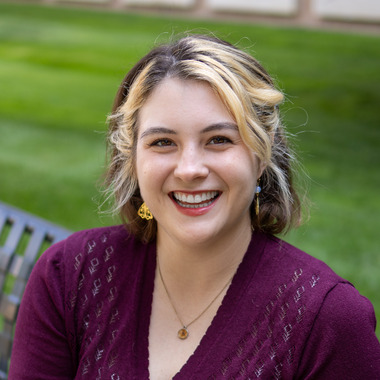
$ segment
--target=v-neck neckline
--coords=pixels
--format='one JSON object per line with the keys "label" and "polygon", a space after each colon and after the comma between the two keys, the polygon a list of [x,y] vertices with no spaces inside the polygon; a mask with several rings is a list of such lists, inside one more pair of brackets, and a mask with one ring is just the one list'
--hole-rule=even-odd
{"label": "v-neck neckline", "polygon": [[[264,249],[265,243],[264,235],[254,232],[246,252],[236,271],[236,272],[219,308],[210,325],[193,353],[187,361],[175,375],[172,380],[189,379],[193,377],[196,369],[199,368],[200,363],[207,360],[208,353],[219,343],[223,336],[223,332],[227,329],[231,320],[238,311],[239,299],[244,296],[247,287],[255,273]],[[140,379],[142,374],[144,379],[149,379],[149,330],[152,311],[153,296],[157,262],[156,251],[156,244],[152,243],[148,249],[147,266],[147,270],[144,276],[143,285],[143,300],[142,310],[137,337],[137,343],[136,357],[138,369],[136,367],[136,379]]]}

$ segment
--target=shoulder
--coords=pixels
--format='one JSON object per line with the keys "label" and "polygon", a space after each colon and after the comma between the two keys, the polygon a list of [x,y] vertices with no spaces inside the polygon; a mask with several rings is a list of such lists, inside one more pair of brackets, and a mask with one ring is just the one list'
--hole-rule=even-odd
{"label": "shoulder", "polygon": [[297,267],[302,273],[306,271],[309,272],[322,273],[332,279],[340,281],[343,279],[335,273],[327,264],[320,260],[279,238],[270,235],[266,235],[266,247],[265,245],[266,254],[269,255],[273,265],[281,267],[286,271],[290,267]]}
{"label": "shoulder", "polygon": [[68,254],[72,251],[79,250],[88,254],[102,246],[106,246],[122,244],[130,240],[134,240],[134,237],[128,233],[124,226],[120,225],[112,226],[96,228],[79,231],[74,233],[64,240],[52,246],[48,252],[56,250],[64,250]]}
{"label": "shoulder", "polygon": [[43,253],[39,261],[42,263],[49,263],[55,266],[63,265],[70,262],[76,267],[85,257],[92,258],[101,255],[106,257],[114,255],[115,251],[120,251],[123,246],[123,252],[136,251],[142,249],[143,245],[132,235],[127,231],[123,225],[117,225],[90,229],[79,231],[74,233],[67,238],[53,245]]}
{"label": "shoulder", "polygon": [[143,244],[126,230],[124,226],[120,225],[90,229],[77,232],[65,239],[53,245],[46,250],[34,266],[31,277],[30,282],[39,279],[51,285],[54,283],[71,287],[73,283],[81,281],[84,276],[93,275],[106,271],[112,271],[114,267],[123,267],[126,274],[138,265],[136,261],[143,261],[146,256],[144,254],[151,250],[151,246]]}
{"label": "shoulder", "polygon": [[341,325],[351,325],[354,329],[362,325],[368,325],[375,329],[376,323],[373,306],[367,298],[363,296],[350,284],[339,283],[327,293],[317,318],[321,324],[325,322],[332,327],[335,332],[341,330]]}
{"label": "shoulder", "polygon": [[326,294],[315,317],[313,325],[303,350],[303,354],[300,367],[301,378],[309,378],[317,375],[327,379],[339,377],[352,379],[375,378],[380,372],[380,344],[375,334],[376,320],[373,307],[370,301],[364,297],[350,284],[339,283]]}
{"label": "shoulder", "polygon": [[[304,379],[319,378],[331,379],[335,378],[374,378],[373,374],[380,370],[380,346],[375,334],[376,321],[372,304],[356,290],[352,284],[334,272],[328,265],[291,245],[275,237],[266,235],[258,237],[263,242],[261,255],[254,279],[253,285],[260,288],[260,293],[256,295],[256,303],[261,306],[265,305],[262,321],[271,320],[273,324],[272,333],[282,337],[283,348],[289,349],[293,358],[298,358],[295,362],[300,364],[299,377]],[[362,373],[370,377],[360,377]],[[373,366],[367,365],[371,361]]]}
{"label": "shoulder", "polygon": [[38,290],[47,297],[53,295],[60,310],[64,310],[67,315],[75,314],[76,318],[86,318],[82,314],[88,312],[99,303],[99,299],[108,301],[109,306],[115,303],[119,293],[123,293],[124,301],[128,297],[132,297],[136,284],[142,281],[144,269],[153,270],[155,261],[155,243],[143,244],[126,230],[124,226],[112,226],[81,231],[75,233],[64,240],[50,247],[41,257],[36,264],[28,282],[29,288]]}
{"label": "shoulder", "polygon": [[324,262],[312,256],[284,241],[274,237],[268,237],[267,248],[264,257],[263,268],[268,268],[273,273],[273,277],[283,289],[283,295],[288,301],[291,306],[299,313],[303,310],[309,317],[309,323],[313,323],[314,318],[320,313],[321,308],[326,306],[334,308],[336,312],[342,312],[343,310],[338,304],[339,300],[348,302],[346,308],[351,310],[360,309],[364,301],[358,292],[350,282],[337,274]]}
{"label": "shoulder", "polygon": [[324,262],[310,255],[288,243],[276,237],[269,235],[261,235],[260,239],[264,242],[260,261],[258,269],[258,275],[271,276],[272,287],[277,284],[288,289],[292,289],[301,296],[318,297],[322,301],[325,295],[335,286],[339,283],[344,283],[349,284],[349,282],[338,275]]}
{"label": "shoulder", "polygon": [[349,281],[338,274],[325,262],[307,253],[285,241],[273,236],[266,236],[267,242],[265,250],[266,265],[269,265],[279,278],[288,279],[291,275],[291,282],[296,283],[303,284],[308,288],[312,289],[322,297],[338,284],[342,283],[351,285]]}
{"label": "shoulder", "polygon": [[[361,295],[351,283],[338,275],[325,263],[281,240],[274,237],[268,237],[266,254],[272,262],[271,270],[277,272],[277,279],[286,284],[287,289],[283,292],[289,306],[289,316],[293,312],[295,316],[293,323],[289,322],[288,329],[293,331],[298,338],[303,337],[298,341],[301,361],[300,368],[301,378],[323,378],[327,379],[340,378],[355,379],[372,378],[380,372],[380,344],[375,334],[376,320],[373,307],[370,301]],[[296,335],[296,325],[299,329]]]}

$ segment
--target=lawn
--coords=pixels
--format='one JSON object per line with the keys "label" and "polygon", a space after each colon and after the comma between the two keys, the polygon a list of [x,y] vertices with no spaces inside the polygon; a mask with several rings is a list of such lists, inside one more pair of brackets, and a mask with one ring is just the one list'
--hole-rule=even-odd
{"label": "lawn", "polygon": [[99,214],[98,206],[101,202],[99,179],[103,171],[106,125],[106,117],[110,110],[114,95],[126,71],[158,41],[165,41],[172,35],[185,31],[210,32],[248,49],[267,67],[287,95],[287,102],[283,105],[284,119],[295,139],[299,156],[310,179],[305,179],[312,205],[309,222],[285,238],[313,255],[322,259],[341,275],[353,282],[362,294],[370,298],[380,319],[380,280],[379,229],[380,199],[379,195],[380,133],[380,37],[244,24],[181,20],[102,11],[0,3],[0,199],[74,230],[115,223],[108,215]]}

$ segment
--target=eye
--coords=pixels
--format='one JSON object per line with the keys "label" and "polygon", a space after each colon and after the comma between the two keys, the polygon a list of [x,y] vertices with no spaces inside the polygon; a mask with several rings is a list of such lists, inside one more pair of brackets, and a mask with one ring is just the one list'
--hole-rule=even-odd
{"label": "eye", "polygon": [[161,138],[162,139],[158,139],[149,144],[150,146],[167,147],[172,146],[174,145],[173,141],[169,139]]}
{"label": "eye", "polygon": [[218,145],[222,144],[231,143],[232,141],[228,138],[224,136],[214,136],[216,137],[212,137],[209,142],[210,145]]}

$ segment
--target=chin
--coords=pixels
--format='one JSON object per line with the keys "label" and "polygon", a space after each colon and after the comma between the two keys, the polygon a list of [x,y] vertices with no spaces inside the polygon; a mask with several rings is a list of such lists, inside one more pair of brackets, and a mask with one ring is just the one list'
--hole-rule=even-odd
{"label": "chin", "polygon": [[211,244],[215,244],[215,240],[220,240],[222,236],[220,230],[219,232],[208,230],[200,226],[195,229],[184,229],[180,236],[177,235],[179,239],[183,244],[195,247],[196,246],[202,246]]}

